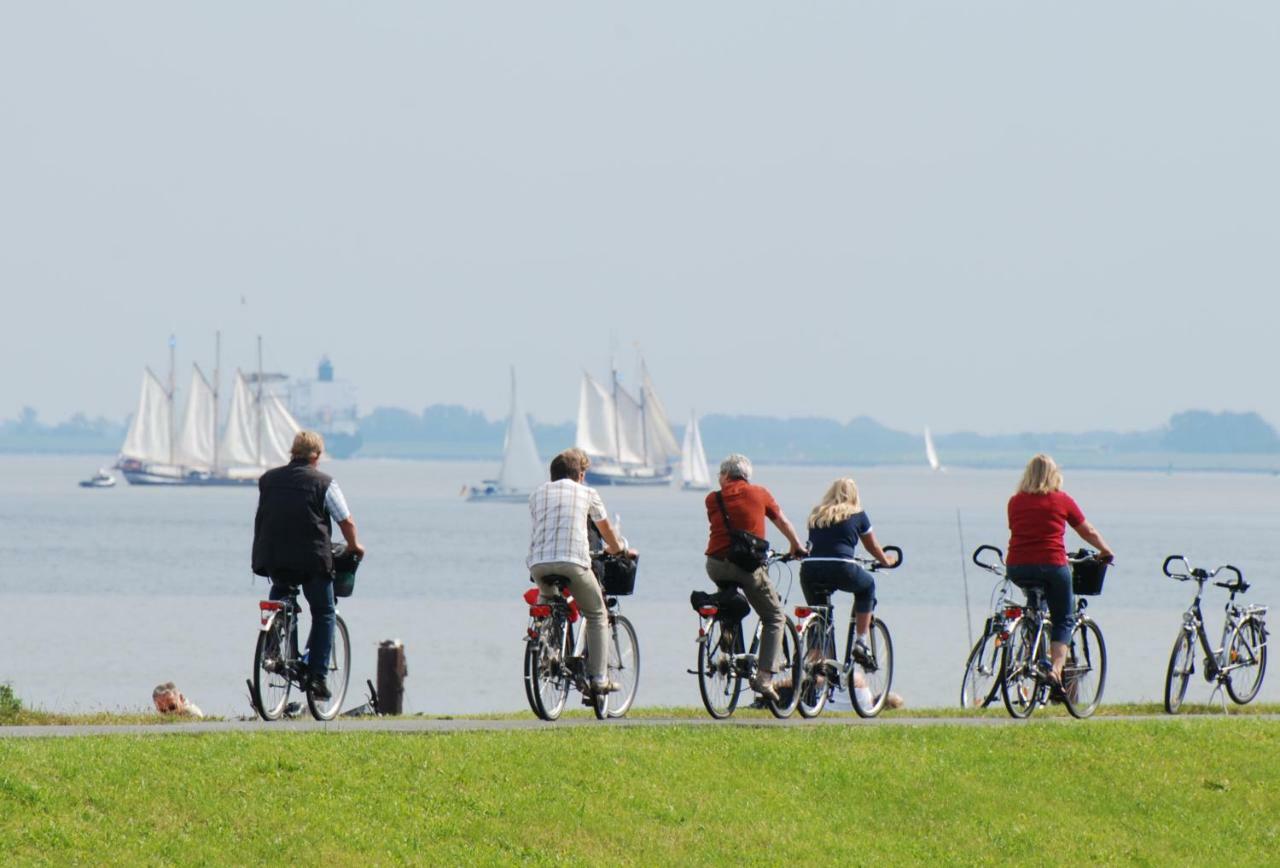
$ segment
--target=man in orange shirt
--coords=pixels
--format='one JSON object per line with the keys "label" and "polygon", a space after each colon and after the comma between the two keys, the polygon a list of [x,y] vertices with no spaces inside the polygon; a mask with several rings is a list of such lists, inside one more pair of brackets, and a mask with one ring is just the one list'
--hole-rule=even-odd
{"label": "man in orange shirt", "polygon": [[749,683],[753,690],[768,699],[778,701],[778,694],[772,682],[781,648],[785,617],[781,601],[769,579],[768,570],[764,566],[750,572],[727,559],[731,537],[723,515],[727,513],[733,530],[746,531],[758,537],[764,537],[766,517],[785,535],[791,546],[790,553],[795,556],[802,555],[806,549],[768,489],[748,482],[752,472],[751,462],[743,455],[731,454],[721,463],[719,476],[720,490],[707,496],[706,505],[710,529],[706,566],[708,576],[720,587],[739,586],[763,624],[756,674]]}

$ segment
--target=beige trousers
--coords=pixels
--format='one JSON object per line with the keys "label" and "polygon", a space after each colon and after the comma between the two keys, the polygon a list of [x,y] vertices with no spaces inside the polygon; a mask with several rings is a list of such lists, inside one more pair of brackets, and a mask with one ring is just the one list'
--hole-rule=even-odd
{"label": "beige trousers", "polygon": [[569,580],[569,591],[577,602],[586,622],[585,635],[588,654],[587,668],[589,677],[594,680],[606,678],[608,655],[608,624],[607,611],[599,582],[589,568],[567,562],[555,562],[534,565],[530,571],[540,590],[543,600],[549,600],[558,596],[559,592],[555,585],[544,580],[547,576],[556,575],[563,576]]}
{"label": "beige trousers", "polygon": [[768,571],[765,567],[749,572],[728,561],[708,557],[706,563],[707,575],[719,586],[737,586],[741,588],[762,623],[761,641],[758,656],[758,668],[763,675],[775,673],[782,642],[782,632],[785,627],[785,615],[781,601],[769,580]]}

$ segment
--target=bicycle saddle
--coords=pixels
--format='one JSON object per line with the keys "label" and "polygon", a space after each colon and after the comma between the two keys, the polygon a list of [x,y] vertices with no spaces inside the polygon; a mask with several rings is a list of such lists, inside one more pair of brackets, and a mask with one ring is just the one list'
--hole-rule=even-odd
{"label": "bicycle saddle", "polygon": [[570,584],[570,579],[564,575],[553,574],[542,577],[542,581],[553,585],[561,590],[567,589]]}
{"label": "bicycle saddle", "polygon": [[750,606],[746,598],[735,588],[728,588],[712,593],[701,591],[693,591],[690,596],[690,605],[696,612],[704,608],[715,607],[718,611],[717,617],[722,621],[731,622],[741,621],[750,611]]}

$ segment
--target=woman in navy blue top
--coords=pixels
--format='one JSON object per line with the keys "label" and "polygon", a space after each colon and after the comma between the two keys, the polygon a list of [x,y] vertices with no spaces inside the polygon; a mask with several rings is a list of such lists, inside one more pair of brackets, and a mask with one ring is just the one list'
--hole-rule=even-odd
{"label": "woman in navy blue top", "polygon": [[841,478],[832,483],[821,501],[811,512],[808,521],[810,551],[801,565],[800,576],[801,586],[807,603],[814,606],[836,590],[854,593],[855,653],[866,653],[866,639],[875,602],[875,584],[871,573],[852,561],[859,541],[863,544],[869,554],[886,567],[893,566],[875,539],[870,520],[862,508],[856,484],[852,478]]}

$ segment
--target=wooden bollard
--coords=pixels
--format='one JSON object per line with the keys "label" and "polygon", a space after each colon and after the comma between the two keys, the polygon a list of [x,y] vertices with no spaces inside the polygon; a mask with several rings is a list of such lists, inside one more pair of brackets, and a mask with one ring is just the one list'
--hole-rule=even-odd
{"label": "wooden bollard", "polygon": [[378,713],[384,715],[399,715],[403,713],[404,679],[407,675],[407,668],[404,647],[400,640],[384,640],[379,645],[377,663],[377,683]]}

